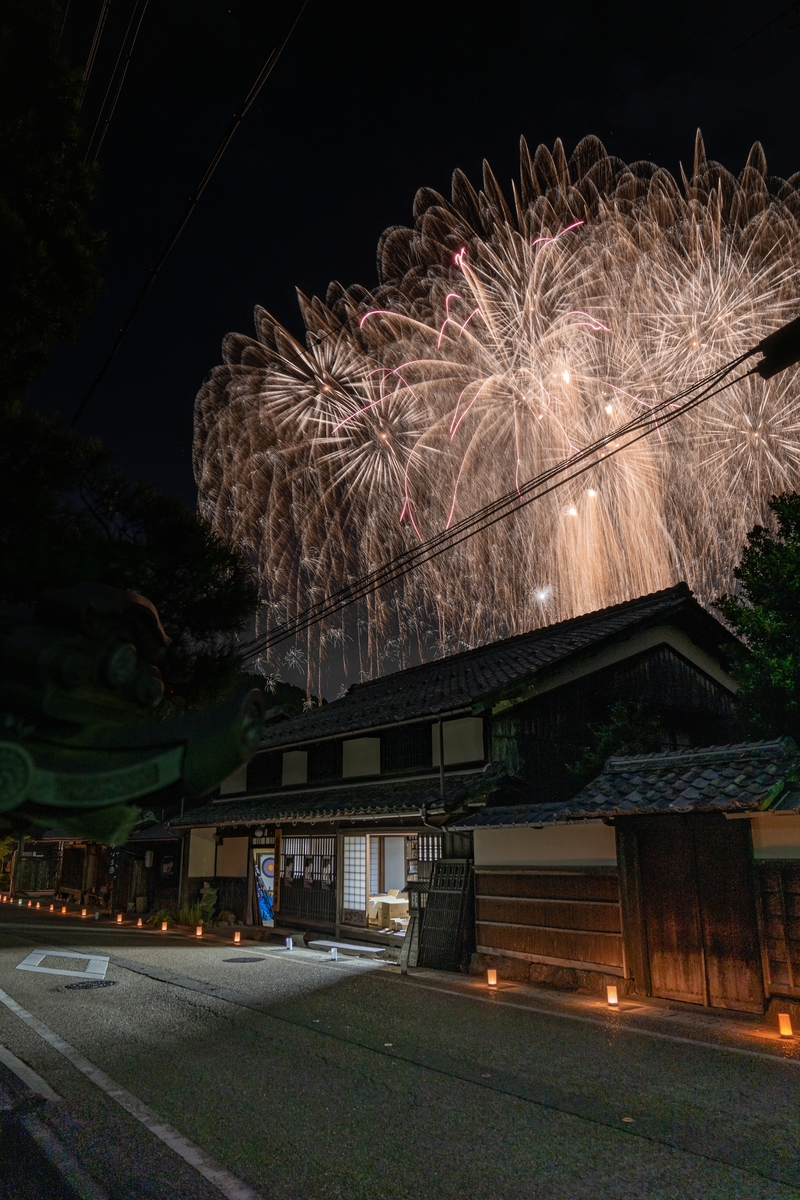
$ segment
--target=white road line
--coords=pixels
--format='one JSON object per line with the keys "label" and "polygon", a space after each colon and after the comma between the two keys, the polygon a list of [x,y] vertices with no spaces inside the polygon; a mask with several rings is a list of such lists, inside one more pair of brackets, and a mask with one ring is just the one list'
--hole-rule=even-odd
{"label": "white road line", "polygon": [[0,1044],[0,1062],[10,1069],[31,1090],[45,1099],[51,1101],[61,1101],[61,1097],[35,1072],[26,1064],[19,1059],[6,1047]]}
{"label": "white road line", "polygon": [[0,989],[0,1001],[83,1074],[218,1189],[229,1200],[260,1200],[258,1194],[225,1169],[218,1166],[193,1142],[160,1118],[145,1104],[117,1083],[45,1024],[25,1009],[6,993]]}

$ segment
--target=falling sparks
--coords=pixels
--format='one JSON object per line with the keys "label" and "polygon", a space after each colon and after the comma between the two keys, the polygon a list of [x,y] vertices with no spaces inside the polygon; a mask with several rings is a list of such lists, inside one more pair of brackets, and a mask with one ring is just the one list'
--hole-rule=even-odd
{"label": "falling sparks", "polygon": [[[197,397],[194,452],[201,511],[219,533],[241,545],[255,566],[263,589],[265,621],[286,618],[479,508],[745,351],[800,311],[800,186],[770,177],[758,143],[738,179],[707,158],[698,133],[693,169],[681,182],[651,163],[627,166],[587,137],[568,161],[561,146],[521,152],[521,179],[510,204],[487,167],[481,194],[457,170],[450,202],[426,188],[416,196],[414,227],[387,230],[379,246],[378,288],[330,286],[326,299],[298,297],[307,332],[304,347],[262,309],[256,309],[257,340],[234,333],[224,340],[224,359]],[[349,651],[362,675],[528,629],[685,580],[706,601],[727,584],[746,531],[764,516],[766,498],[800,481],[800,393],[794,368],[768,381],[749,378],[669,426],[440,557],[364,603],[348,627],[313,630],[282,661],[322,687],[326,665]]]}

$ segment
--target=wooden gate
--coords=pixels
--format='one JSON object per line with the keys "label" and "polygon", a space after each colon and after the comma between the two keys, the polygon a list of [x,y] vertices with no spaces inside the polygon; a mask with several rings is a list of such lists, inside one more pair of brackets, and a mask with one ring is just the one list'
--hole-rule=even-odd
{"label": "wooden gate", "polygon": [[728,820],[715,812],[632,818],[638,849],[643,931],[649,963],[650,991],[654,996],[717,1007],[762,1012],[765,1002],[755,901],[749,822]]}

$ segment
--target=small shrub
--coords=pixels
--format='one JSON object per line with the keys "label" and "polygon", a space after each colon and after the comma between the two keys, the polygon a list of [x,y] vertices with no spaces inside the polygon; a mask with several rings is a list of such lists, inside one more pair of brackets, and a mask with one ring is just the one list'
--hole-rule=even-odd
{"label": "small shrub", "polygon": [[196,926],[201,924],[209,918],[204,914],[202,907],[199,903],[193,903],[185,906],[180,909],[178,915],[178,923],[182,925],[191,926]]}
{"label": "small shrub", "polygon": [[174,912],[166,909],[161,909],[147,918],[147,923],[154,926],[160,926],[162,922],[166,921],[168,925],[173,925],[176,920]]}

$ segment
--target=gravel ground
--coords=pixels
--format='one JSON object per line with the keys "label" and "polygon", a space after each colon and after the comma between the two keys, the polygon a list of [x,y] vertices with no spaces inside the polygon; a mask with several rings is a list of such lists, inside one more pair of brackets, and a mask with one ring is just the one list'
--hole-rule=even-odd
{"label": "gravel ground", "polygon": [[[355,958],[332,963],[316,952],[251,943],[238,950],[227,944],[0,909],[0,988],[267,1200],[454,1198],[578,1200],[643,1197],[714,1200],[800,1197],[798,1138],[800,1075],[796,1046],[779,1045],[758,1022],[637,1007],[613,1014],[594,1001],[510,987],[491,998],[481,984],[429,971],[402,978],[395,967]],[[112,1197],[219,1198],[220,1192],[120,1108],[6,1007],[0,1004],[0,1042],[41,1075],[67,1103],[47,1106],[47,1120]],[[75,990],[73,978],[15,970],[30,949],[60,947],[110,955],[106,988]]]}

